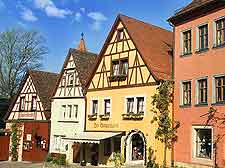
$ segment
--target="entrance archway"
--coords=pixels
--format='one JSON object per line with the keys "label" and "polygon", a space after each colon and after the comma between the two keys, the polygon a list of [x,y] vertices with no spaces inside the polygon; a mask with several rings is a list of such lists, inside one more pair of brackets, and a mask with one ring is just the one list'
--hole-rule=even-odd
{"label": "entrance archway", "polygon": [[127,136],[125,140],[126,160],[127,163],[135,164],[136,163],[141,163],[145,164],[146,158],[146,140],[143,133],[141,131],[133,130]]}

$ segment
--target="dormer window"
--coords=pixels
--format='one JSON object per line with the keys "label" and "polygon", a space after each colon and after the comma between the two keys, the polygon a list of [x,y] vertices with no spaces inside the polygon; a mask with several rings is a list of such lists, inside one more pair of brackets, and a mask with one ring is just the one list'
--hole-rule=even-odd
{"label": "dormer window", "polygon": [[37,97],[36,96],[32,96],[32,100],[31,109],[33,111],[37,110]]}
{"label": "dormer window", "polygon": [[68,86],[72,86],[74,82],[74,78],[73,74],[69,74],[68,77]]}
{"label": "dormer window", "polygon": [[21,97],[20,98],[20,111],[24,111],[25,109],[25,96]]}
{"label": "dormer window", "polygon": [[117,34],[117,40],[120,41],[124,39],[124,33],[123,29],[118,29]]}
{"label": "dormer window", "polygon": [[113,76],[118,76],[119,74],[119,62],[117,59],[116,61],[112,61],[112,72]]}

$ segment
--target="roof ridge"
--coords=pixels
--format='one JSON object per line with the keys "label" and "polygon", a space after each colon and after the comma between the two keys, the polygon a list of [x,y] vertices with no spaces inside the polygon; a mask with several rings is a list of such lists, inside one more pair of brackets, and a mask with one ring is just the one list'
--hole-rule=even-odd
{"label": "roof ridge", "polygon": [[71,48],[68,50],[76,51],[82,53],[86,53],[88,54],[99,55],[96,53],[88,51],[84,51],[84,52],[79,50],[75,48]]}
{"label": "roof ridge", "polygon": [[31,73],[29,72],[33,73],[43,73],[56,74],[57,75],[59,73],[47,71],[41,70],[33,70],[32,69],[28,70],[29,74]]}
{"label": "roof ridge", "polygon": [[173,31],[168,30],[157,25],[156,25],[146,22],[142,20],[140,20],[136,18],[128,16],[123,14],[119,14],[120,19],[122,17],[120,16],[125,17],[126,17],[133,20],[147,25],[148,26],[150,26],[161,29],[161,30],[166,31],[170,33]]}

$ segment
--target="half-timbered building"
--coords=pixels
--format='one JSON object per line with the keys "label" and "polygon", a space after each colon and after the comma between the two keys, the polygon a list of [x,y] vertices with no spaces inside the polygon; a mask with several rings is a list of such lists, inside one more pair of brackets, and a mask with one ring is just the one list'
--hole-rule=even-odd
{"label": "half-timbered building", "polygon": [[[49,148],[50,125],[51,109],[50,111],[51,105],[50,96],[55,85],[58,75],[54,73],[45,72],[41,71],[37,71],[29,70],[23,80],[19,89],[18,93],[12,102],[6,116],[6,129],[10,130],[13,121],[16,120],[18,123],[19,136],[18,155],[18,161],[43,161],[45,158]],[[10,145],[9,148],[10,151]]]}
{"label": "half-timbered building", "polygon": [[[84,157],[85,161],[94,165],[103,164],[111,164],[110,161],[113,157],[113,153],[120,153],[125,160],[126,164],[144,164],[147,162],[149,146],[154,149],[157,162],[162,163],[162,158],[163,154],[162,145],[155,137],[156,125],[151,123],[153,116],[151,111],[152,107],[152,96],[156,93],[156,89],[161,80],[170,80],[172,71],[171,50],[173,36],[171,32],[161,28],[123,15],[119,15],[116,20],[96,61],[96,65],[92,73],[87,86],[86,103],[87,101],[86,116],[86,128],[84,133],[75,135],[74,142],[85,145],[85,152]],[[170,152],[168,152],[168,162],[170,159]]]}
{"label": "half-timbered building", "polygon": [[76,134],[84,131],[85,125],[85,87],[87,83],[90,73],[93,69],[95,61],[97,55],[86,50],[85,42],[82,36],[80,43],[76,49],[69,49],[67,56],[64,63],[52,97],[52,107],[51,130],[51,141],[50,152],[57,154],[66,154],[66,157],[69,163],[80,162],[83,155],[81,151],[82,146],[78,144],[74,144],[71,140]]}

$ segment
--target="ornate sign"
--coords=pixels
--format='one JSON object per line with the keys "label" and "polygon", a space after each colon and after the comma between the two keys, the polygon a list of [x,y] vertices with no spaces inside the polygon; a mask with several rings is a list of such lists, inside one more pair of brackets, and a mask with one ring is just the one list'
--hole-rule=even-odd
{"label": "ornate sign", "polygon": [[94,128],[119,128],[119,124],[117,123],[103,123],[99,122],[101,123],[94,123]]}

